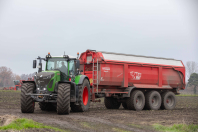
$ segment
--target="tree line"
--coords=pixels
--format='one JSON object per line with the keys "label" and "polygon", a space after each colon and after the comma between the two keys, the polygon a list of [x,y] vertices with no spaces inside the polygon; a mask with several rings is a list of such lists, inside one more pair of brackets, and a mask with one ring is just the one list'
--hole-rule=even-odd
{"label": "tree line", "polygon": [[186,64],[186,76],[188,79],[187,86],[186,84],[186,89],[193,90],[193,93],[196,94],[198,90],[198,63],[192,61],[188,61]]}
{"label": "tree line", "polygon": [[14,73],[13,73],[11,69],[5,66],[1,66],[0,69],[0,87],[9,87],[14,86],[14,84],[13,80],[27,80],[28,78],[32,78],[34,75],[34,73],[30,74],[26,74],[18,75]]}

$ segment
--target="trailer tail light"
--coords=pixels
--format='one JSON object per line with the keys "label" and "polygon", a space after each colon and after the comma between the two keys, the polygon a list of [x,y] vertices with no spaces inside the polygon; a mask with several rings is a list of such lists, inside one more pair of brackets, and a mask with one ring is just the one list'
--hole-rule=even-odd
{"label": "trailer tail light", "polygon": [[91,63],[92,59],[92,56],[87,56],[87,63]]}

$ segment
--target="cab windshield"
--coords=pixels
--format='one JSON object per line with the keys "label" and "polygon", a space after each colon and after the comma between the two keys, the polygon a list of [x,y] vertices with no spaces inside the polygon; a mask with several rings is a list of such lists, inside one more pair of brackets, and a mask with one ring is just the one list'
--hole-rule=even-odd
{"label": "cab windshield", "polygon": [[52,58],[48,59],[46,70],[59,70],[67,75],[68,69],[67,61],[63,58]]}

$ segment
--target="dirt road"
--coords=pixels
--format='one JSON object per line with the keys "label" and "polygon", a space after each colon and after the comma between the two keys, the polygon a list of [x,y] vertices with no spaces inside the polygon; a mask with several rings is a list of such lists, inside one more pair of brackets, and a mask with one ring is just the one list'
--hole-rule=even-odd
{"label": "dirt road", "polygon": [[67,130],[74,131],[123,131],[144,132],[154,131],[152,125],[157,123],[164,125],[171,125],[177,123],[194,124],[198,124],[198,97],[183,97],[177,96],[177,107],[173,110],[161,110],[155,111],[145,110],[137,112],[137,111],[126,110],[122,107],[117,110],[109,110],[105,108],[103,102],[99,103],[92,103],[89,112],[77,113],[71,112],[70,115],[57,115],[55,111],[44,112],[39,109],[38,104],[36,104],[35,112],[32,114],[22,114],[20,110],[20,92],[10,92],[0,91],[0,115],[10,114],[35,120],[35,121]]}

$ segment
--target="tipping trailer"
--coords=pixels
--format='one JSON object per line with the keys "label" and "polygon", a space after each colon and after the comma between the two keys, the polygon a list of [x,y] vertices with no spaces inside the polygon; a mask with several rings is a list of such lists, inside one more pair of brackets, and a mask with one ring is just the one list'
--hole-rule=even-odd
{"label": "tipping trailer", "polygon": [[[163,109],[174,109],[176,103],[175,94],[178,94],[179,90],[185,89],[185,68],[182,61],[178,60],[162,58],[141,56],[97,51],[93,50],[87,50],[78,57],[73,57],[68,55],[56,56],[52,56],[49,52],[45,58],[38,57],[39,63],[37,67],[39,72],[34,76],[34,80],[23,81],[21,89],[21,109],[22,113],[34,113],[35,102],[39,102],[40,109],[44,111],[52,110],[56,110],[58,114],[70,114],[70,109],[74,112],[83,112],[88,110],[91,102],[97,102],[96,98],[106,97],[104,101],[106,108],[111,109],[118,109],[121,105],[126,109],[140,110],[145,109],[157,110],[161,107]],[[42,70],[42,60],[46,61],[45,70]],[[36,68],[37,60],[33,60],[33,68]]]}
{"label": "tipping trailer", "polygon": [[87,76],[90,84],[91,97],[90,101],[96,101],[95,98],[105,97],[105,104],[106,108],[111,109],[118,109],[122,105],[125,109],[142,110],[143,108],[147,109],[156,110],[160,108],[165,109],[174,109],[176,103],[175,94],[179,94],[178,91],[185,89],[185,67],[181,60],[145,56],[141,56],[135,55],[104,52],[93,50],[88,50],[81,54],[79,59],[80,61],[80,68],[81,74]]}

